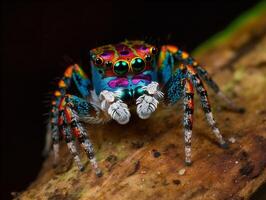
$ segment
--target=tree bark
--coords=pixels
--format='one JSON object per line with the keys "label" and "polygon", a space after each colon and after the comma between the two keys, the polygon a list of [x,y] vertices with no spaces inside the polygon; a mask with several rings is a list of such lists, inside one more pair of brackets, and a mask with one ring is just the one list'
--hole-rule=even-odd
{"label": "tree bark", "polygon": [[[96,156],[104,175],[100,178],[96,177],[88,161],[84,172],[79,172],[66,148],[66,146],[62,141],[60,152],[61,158],[59,166],[54,170],[52,166],[52,155],[44,162],[43,167],[38,177],[27,189],[15,198],[20,199],[82,199],[86,200],[95,199],[142,199],[179,199],[183,200],[194,199],[222,200],[227,199],[248,199],[266,179],[266,88],[266,12],[265,4],[255,9],[235,22],[225,30],[197,49],[194,55],[197,60],[204,65],[228,96],[240,106],[246,109],[246,113],[236,113],[226,109],[223,103],[209,90],[210,99],[216,120],[223,135],[228,139],[230,144],[228,150],[221,149],[216,142],[201,110],[198,99],[196,98],[192,144],[192,154],[193,164],[189,167],[184,166],[184,146],[182,124],[182,118],[183,108],[178,106],[170,107],[161,106],[149,120],[140,120],[134,114],[129,124],[122,126],[114,122],[101,126],[89,126],[88,129],[96,150]],[[83,162],[87,161],[87,157],[81,153]]]}

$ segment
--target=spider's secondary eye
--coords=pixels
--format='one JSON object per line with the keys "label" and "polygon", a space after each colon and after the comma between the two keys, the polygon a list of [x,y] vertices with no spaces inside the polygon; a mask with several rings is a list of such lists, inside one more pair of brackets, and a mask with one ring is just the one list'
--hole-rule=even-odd
{"label": "spider's secondary eye", "polygon": [[108,68],[112,66],[112,62],[111,61],[107,61],[105,64],[107,68],[108,66]]}
{"label": "spider's secondary eye", "polygon": [[149,54],[145,56],[145,60],[148,62],[150,62],[152,59],[151,54],[150,56]]}
{"label": "spider's secondary eye", "polygon": [[157,54],[158,50],[156,47],[151,47],[150,49],[150,53],[153,55]]}
{"label": "spider's secondary eye", "polygon": [[97,57],[95,60],[95,64],[98,65],[104,64],[103,63],[103,59],[101,57]]}
{"label": "spider's secondary eye", "polygon": [[114,73],[116,73],[118,75],[124,75],[128,72],[129,66],[127,62],[125,61],[117,61],[115,64],[113,70],[114,68]]}
{"label": "spider's secondary eye", "polygon": [[138,73],[142,71],[143,71],[143,70],[145,67],[145,63],[143,59],[139,58],[136,58],[132,60],[131,63],[132,68],[134,72]]}

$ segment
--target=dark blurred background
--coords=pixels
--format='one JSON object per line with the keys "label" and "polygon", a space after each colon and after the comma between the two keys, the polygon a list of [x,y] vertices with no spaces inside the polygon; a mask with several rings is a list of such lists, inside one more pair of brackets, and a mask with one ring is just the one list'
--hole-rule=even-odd
{"label": "dark blurred background", "polygon": [[10,192],[18,192],[26,188],[36,177],[44,159],[41,154],[44,144],[45,129],[47,117],[43,115],[48,112],[49,104],[44,102],[49,100],[49,93],[55,89],[56,77],[62,76],[65,66],[63,56],[67,55],[77,61],[83,63],[86,69],[87,53],[89,49],[103,44],[117,42],[126,39],[146,39],[152,42],[163,43],[163,42],[176,44],[187,51],[191,51],[200,44],[216,33],[222,30],[234,19],[240,14],[254,6],[258,1],[201,1],[167,1],[157,2],[147,1],[143,2],[131,1],[115,3],[97,0],[85,3],[76,3],[76,1],[42,1],[26,2],[2,1],[1,12],[2,45],[1,64],[1,188],[1,199],[11,199]]}

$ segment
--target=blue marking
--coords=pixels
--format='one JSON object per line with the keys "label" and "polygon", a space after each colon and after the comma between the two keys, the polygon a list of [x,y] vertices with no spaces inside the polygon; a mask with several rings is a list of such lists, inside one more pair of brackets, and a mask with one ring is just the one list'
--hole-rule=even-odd
{"label": "blue marking", "polygon": [[151,80],[150,81],[146,80],[140,80],[137,84],[133,84],[132,80],[133,76],[134,75],[129,75],[126,77],[128,81],[128,85],[124,87],[115,87],[113,88],[108,85],[109,82],[118,78],[119,78],[118,76],[108,77],[103,77],[103,75],[99,73],[99,71],[93,67],[92,70],[92,78],[93,86],[97,95],[99,95],[101,91],[105,90],[112,91],[112,92],[121,90],[126,89],[134,89],[140,86],[144,86],[148,85],[151,81],[156,81],[157,79],[156,71],[152,70],[148,70],[143,72],[144,75],[149,75],[151,76]]}
{"label": "blue marking", "polygon": [[89,90],[89,88],[88,88],[90,84],[91,84],[89,79],[82,77],[78,74],[77,73],[73,73],[73,79],[78,89],[84,98],[88,97],[90,95]]}
{"label": "blue marking", "polygon": [[162,64],[162,66],[160,66],[160,70],[158,72],[161,79],[161,82],[164,84],[170,79],[172,74],[174,63],[174,59],[172,55],[170,54],[172,53],[166,52],[166,56]]}
{"label": "blue marking", "polygon": [[171,104],[173,104],[177,102],[183,95],[184,87],[183,81],[186,76],[180,69],[177,69],[175,72],[168,81],[166,85],[166,87],[167,97]]}
{"label": "blue marking", "polygon": [[69,99],[70,102],[72,102],[79,116],[87,116],[90,112],[90,111],[94,109],[87,101],[76,96],[71,96]]}
{"label": "blue marking", "polygon": [[[152,70],[148,70],[143,72],[144,75],[150,75],[151,77],[151,81],[155,81],[158,82],[157,73],[158,72],[154,69]],[[148,83],[150,83],[149,81]]]}
{"label": "blue marking", "polygon": [[95,89],[97,96],[103,89],[103,84],[104,86],[106,81],[107,80],[103,79],[103,75],[99,73],[99,71],[95,68],[97,67],[93,66],[91,67],[92,71],[92,76],[93,88]]}

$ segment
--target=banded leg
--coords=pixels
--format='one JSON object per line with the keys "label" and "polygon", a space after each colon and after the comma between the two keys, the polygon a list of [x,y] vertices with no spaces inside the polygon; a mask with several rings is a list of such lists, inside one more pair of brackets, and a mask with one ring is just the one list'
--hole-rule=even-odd
{"label": "banded leg", "polygon": [[82,165],[78,152],[74,142],[74,138],[71,132],[70,126],[68,124],[67,126],[66,120],[64,116],[64,111],[61,111],[60,114],[60,119],[61,123],[59,125],[60,132],[61,132],[64,137],[64,138],[69,150],[73,157],[80,171],[83,171],[84,169],[83,163]]}
{"label": "banded leg", "polygon": [[[94,156],[94,151],[93,146],[88,137],[86,131],[83,127],[80,121],[80,117],[78,116],[85,116],[92,119],[93,118],[97,118],[97,116],[93,116],[93,113],[98,113],[94,109],[89,103],[84,100],[74,96],[68,95],[66,95],[63,99],[63,100],[60,106],[60,110],[63,111],[63,115],[67,125],[72,128],[68,131],[72,134],[71,135],[76,137],[89,158],[91,164],[95,171],[97,176],[101,176],[102,174],[101,170],[99,168],[96,160]],[[82,171],[84,169],[83,168],[78,157],[77,158],[76,150],[72,148],[75,146],[68,144],[71,148],[69,149],[74,152],[73,156],[77,164]]]}
{"label": "banded leg", "polygon": [[52,103],[52,107],[53,107],[50,113],[50,121],[48,125],[48,129],[46,134],[47,134],[46,138],[47,138],[46,142],[46,146],[44,154],[48,154],[50,149],[49,148],[50,144],[49,143],[49,137],[52,137],[54,159],[53,163],[54,167],[57,165],[59,157],[59,149],[60,133],[58,127],[58,120],[59,112],[57,106],[56,108],[56,103],[54,100]]}
{"label": "banded leg", "polygon": [[86,75],[82,70],[77,64],[73,64],[68,67],[65,72],[63,77],[62,77],[58,83],[58,90],[55,91],[52,98],[51,108],[48,127],[47,130],[47,137],[45,148],[43,154],[46,155],[49,153],[50,147],[50,137],[52,136],[53,149],[54,153],[54,164],[56,164],[58,159],[59,146],[59,142],[60,136],[58,128],[58,120],[59,114],[58,107],[60,103],[60,102],[73,82],[74,82],[83,97],[86,98],[90,95],[88,91],[88,87],[90,83],[90,81]]}
{"label": "banded leg", "polygon": [[204,67],[200,65],[197,61],[186,52],[182,51],[183,50],[178,49],[178,47],[170,45],[167,45],[163,47],[166,48],[167,48],[169,52],[171,52],[173,55],[175,60],[178,61],[182,62],[183,64],[192,66],[197,72],[201,78],[205,81],[206,81],[207,85],[217,94],[217,96],[223,100],[231,110],[238,112],[242,112],[245,110],[244,109],[239,107],[224,94],[220,89],[216,82],[215,82],[204,68]]}
{"label": "banded leg", "polygon": [[206,116],[207,121],[211,127],[214,134],[218,140],[219,144],[224,148],[227,148],[227,144],[223,138],[217,126],[212,113],[210,104],[208,99],[208,95],[206,90],[201,80],[196,71],[192,66],[188,65],[186,65],[187,72],[189,77],[192,81],[193,84],[196,89],[198,94],[199,94],[202,107],[203,110]]}
{"label": "banded leg", "polygon": [[184,118],[183,122],[184,126],[184,132],[185,150],[185,162],[187,166],[191,165],[191,140],[192,136],[193,118],[194,103],[193,96],[194,98],[193,86],[189,79],[185,79],[184,90],[184,95],[183,100],[184,106],[183,104],[184,110]]}

